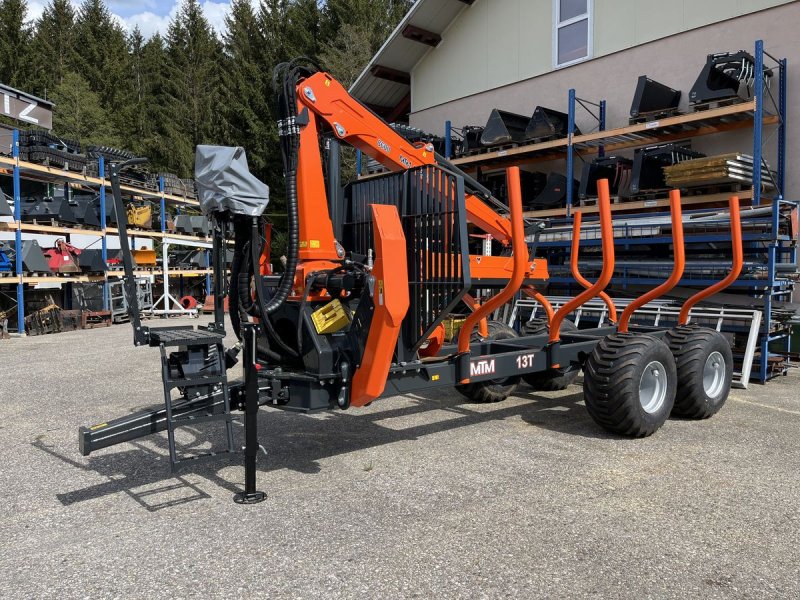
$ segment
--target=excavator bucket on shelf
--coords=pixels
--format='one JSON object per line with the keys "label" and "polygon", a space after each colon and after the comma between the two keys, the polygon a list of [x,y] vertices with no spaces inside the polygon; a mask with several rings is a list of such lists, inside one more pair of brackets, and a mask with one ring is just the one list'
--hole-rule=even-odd
{"label": "excavator bucket on shelf", "polygon": [[146,202],[139,204],[131,204],[127,206],[127,224],[133,227],[145,229],[152,229],[153,208],[151,203]]}
{"label": "excavator bucket on shelf", "polygon": [[55,220],[60,223],[71,224],[77,224],[78,221],[72,207],[66,198],[62,197],[42,196],[20,197],[20,208],[21,220],[26,222],[37,221],[48,221]]}
{"label": "excavator bucket on shelf", "polygon": [[665,180],[664,167],[668,167],[687,160],[704,157],[704,154],[674,143],[667,143],[636,149],[634,153],[630,190],[631,194],[637,194],[641,192],[666,189],[668,187]]}
{"label": "excavator bucket on shelf", "polygon": [[526,137],[526,129],[529,121],[528,117],[514,113],[497,109],[493,109],[481,136],[481,143],[485,146],[491,146],[525,142]]}
{"label": "excavator bucket on shelf", "polygon": [[107,271],[108,267],[102,258],[102,249],[83,249],[78,256],[78,265],[82,271],[89,273],[101,273]]}
{"label": "excavator bucket on shelf", "polygon": [[649,78],[645,75],[641,75],[638,79],[636,88],[630,111],[631,120],[637,120],[650,114],[654,118],[671,114],[677,111],[682,94],[681,90],[676,90]]}
{"label": "excavator bucket on shelf", "polygon": [[567,176],[554,172],[550,172],[547,176],[546,183],[543,190],[529,203],[530,209],[537,210],[556,208],[562,208],[566,206],[568,184],[573,186],[573,196],[578,193],[579,185],[578,181],[573,178],[568,182]]}
{"label": "excavator bucket on shelf", "polygon": [[472,125],[462,127],[462,135],[463,139],[461,149],[462,155],[476,150],[483,146],[481,140],[484,129],[482,126],[477,126]]}
{"label": "excavator bucket on shelf", "polygon": [[52,273],[49,264],[41,248],[36,240],[23,240],[21,249],[22,253],[22,261],[23,271],[29,273]]}
{"label": "excavator bucket on shelf", "polygon": [[[568,133],[568,114],[541,106],[537,106],[534,111],[526,127],[525,134],[526,140],[533,141],[567,137]],[[575,135],[581,135],[580,131],[576,126],[574,132]]]}
{"label": "excavator bucket on shelf", "polygon": [[[707,55],[706,63],[689,93],[689,101],[692,105],[749,97],[756,78],[755,69],[756,59],[746,51],[739,51],[734,53],[719,53]],[[767,84],[773,73],[771,69],[763,68],[761,76]]]}
{"label": "excavator bucket on shelf", "polygon": [[73,194],[70,203],[78,223],[88,226],[95,227],[100,227],[99,199],[99,195],[95,194]]}
{"label": "excavator bucket on shelf", "polygon": [[4,193],[0,192],[0,217],[13,217],[13,213],[12,204],[13,200],[9,196]]}
{"label": "excavator bucket on shelf", "polygon": [[627,158],[614,156],[596,158],[590,162],[584,164],[580,183],[579,194],[580,199],[594,198],[598,196],[597,182],[604,179],[609,181],[610,194],[622,197],[630,196],[630,189],[632,166],[632,161]]}
{"label": "excavator bucket on shelf", "polygon": [[157,258],[155,250],[154,250],[143,247],[137,250],[130,250],[137,266],[146,267],[156,266],[157,262]]}

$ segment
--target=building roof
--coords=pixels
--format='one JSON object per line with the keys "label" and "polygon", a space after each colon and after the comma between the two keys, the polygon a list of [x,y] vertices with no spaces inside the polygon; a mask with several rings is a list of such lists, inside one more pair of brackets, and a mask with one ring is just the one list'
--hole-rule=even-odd
{"label": "building roof", "polygon": [[386,41],[359,76],[350,88],[350,93],[358,99],[383,116],[391,120],[408,112],[410,103],[410,73],[413,68],[425,54],[439,43],[444,32],[462,10],[467,9],[475,0],[417,0]]}

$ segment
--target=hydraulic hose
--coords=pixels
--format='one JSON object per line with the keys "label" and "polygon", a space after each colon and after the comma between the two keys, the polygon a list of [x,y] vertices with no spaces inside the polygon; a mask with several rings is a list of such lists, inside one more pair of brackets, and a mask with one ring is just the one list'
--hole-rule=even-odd
{"label": "hydraulic hose", "polygon": [[[301,65],[312,62],[303,57],[281,64],[275,70],[272,83],[277,87],[278,77],[282,75],[282,89],[278,99],[278,114],[280,118],[278,125],[285,175],[288,229],[287,260],[285,270],[274,295],[267,303],[261,302],[260,309],[264,318],[278,309],[287,299],[293,287],[296,268],[298,263],[299,243],[299,229],[297,179],[298,156],[300,142],[298,126],[296,122],[297,109],[296,86],[300,79],[309,73],[309,68]],[[254,234],[251,238],[251,244],[257,239]],[[257,277],[257,296],[259,282]],[[258,263],[254,261],[254,268]]]}
{"label": "hydraulic hose", "polygon": [[[254,243],[260,239],[260,232],[258,219],[253,219],[251,232],[250,253],[250,263],[252,266],[255,291],[257,304],[254,308],[257,314],[260,318],[266,332],[285,353],[293,357],[298,357],[299,353],[286,344],[275,331],[268,312],[269,304],[266,299],[266,290],[264,286],[259,267],[261,251],[260,244]],[[280,307],[279,303],[275,308]]]}

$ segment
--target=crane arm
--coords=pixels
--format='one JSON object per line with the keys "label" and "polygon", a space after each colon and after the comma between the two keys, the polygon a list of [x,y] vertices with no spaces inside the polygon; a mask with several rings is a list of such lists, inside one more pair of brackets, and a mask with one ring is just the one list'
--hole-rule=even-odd
{"label": "crane arm", "polygon": [[[347,92],[345,88],[328,73],[318,72],[301,81],[297,88],[299,111],[305,108],[329,125],[337,137],[374,159],[391,171],[401,171],[424,165],[437,164],[437,156],[431,147],[417,147],[398,134],[381,119]],[[499,214],[491,207],[474,194],[467,194],[465,200],[468,221],[472,223],[505,245],[511,240],[511,224],[509,219]],[[452,170],[452,165],[442,165]]]}

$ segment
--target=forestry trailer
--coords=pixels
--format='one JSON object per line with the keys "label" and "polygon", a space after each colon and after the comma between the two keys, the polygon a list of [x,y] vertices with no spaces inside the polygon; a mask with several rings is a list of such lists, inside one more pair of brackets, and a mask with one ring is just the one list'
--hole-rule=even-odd
{"label": "forestry trailer", "polygon": [[[598,182],[603,264],[599,278],[591,284],[578,271],[581,212],[574,213],[571,264],[573,276],[585,290],[555,312],[543,294],[548,280],[547,260],[534,257],[535,241],[544,223],[523,219],[519,168],[507,168],[509,207],[499,202],[485,188],[422,143],[411,144],[349,94],[334,78],[297,60],[275,69],[280,92],[278,127],[284,162],[288,239],[283,274],[272,274],[268,228],[264,215],[270,189],[249,173],[243,149],[202,145],[197,149],[196,176],[201,207],[213,224],[214,320],[208,327],[147,327],[141,324],[125,219],[118,219],[125,271],[125,286],[136,346],[160,347],[165,406],[80,429],[81,454],[167,430],[172,468],[178,463],[174,428],[210,420],[222,420],[227,430],[227,452],[234,452],[230,410],[245,411],[245,489],[235,500],[249,504],[265,498],[256,488],[257,414],[262,405],[303,413],[366,406],[378,398],[448,386],[475,402],[503,401],[523,382],[541,390],[565,389],[584,369],[583,392],[588,413],[601,427],[623,436],[641,437],[654,433],[671,414],[700,419],[716,413],[728,397],[733,367],[730,345],[720,333],[687,323],[690,307],[723,288],[738,276],[743,259],[737,198],[730,198],[733,268],[727,278],[686,301],[676,328],[632,326],[630,318],[637,309],[671,289],[683,275],[684,255],[680,194],[670,193],[675,261],[670,278],[629,305],[620,315],[604,291],[614,272],[614,241],[607,180]],[[391,172],[340,185],[340,144],[349,144],[384,165]],[[524,335],[490,316],[520,293],[538,301],[547,317],[527,324]],[[566,317],[587,301],[600,295],[607,304],[610,319],[598,328],[578,330]],[[470,255],[467,227],[489,234],[503,249],[499,256]],[[124,216],[119,173],[143,158],[111,165],[110,175],[116,214]],[[239,341],[231,349],[224,345],[226,299],[231,326]],[[228,372],[242,349],[243,381],[229,382]],[[223,259],[232,240],[234,251],[229,276]],[[455,334],[452,326],[455,315],[466,316]]]}

